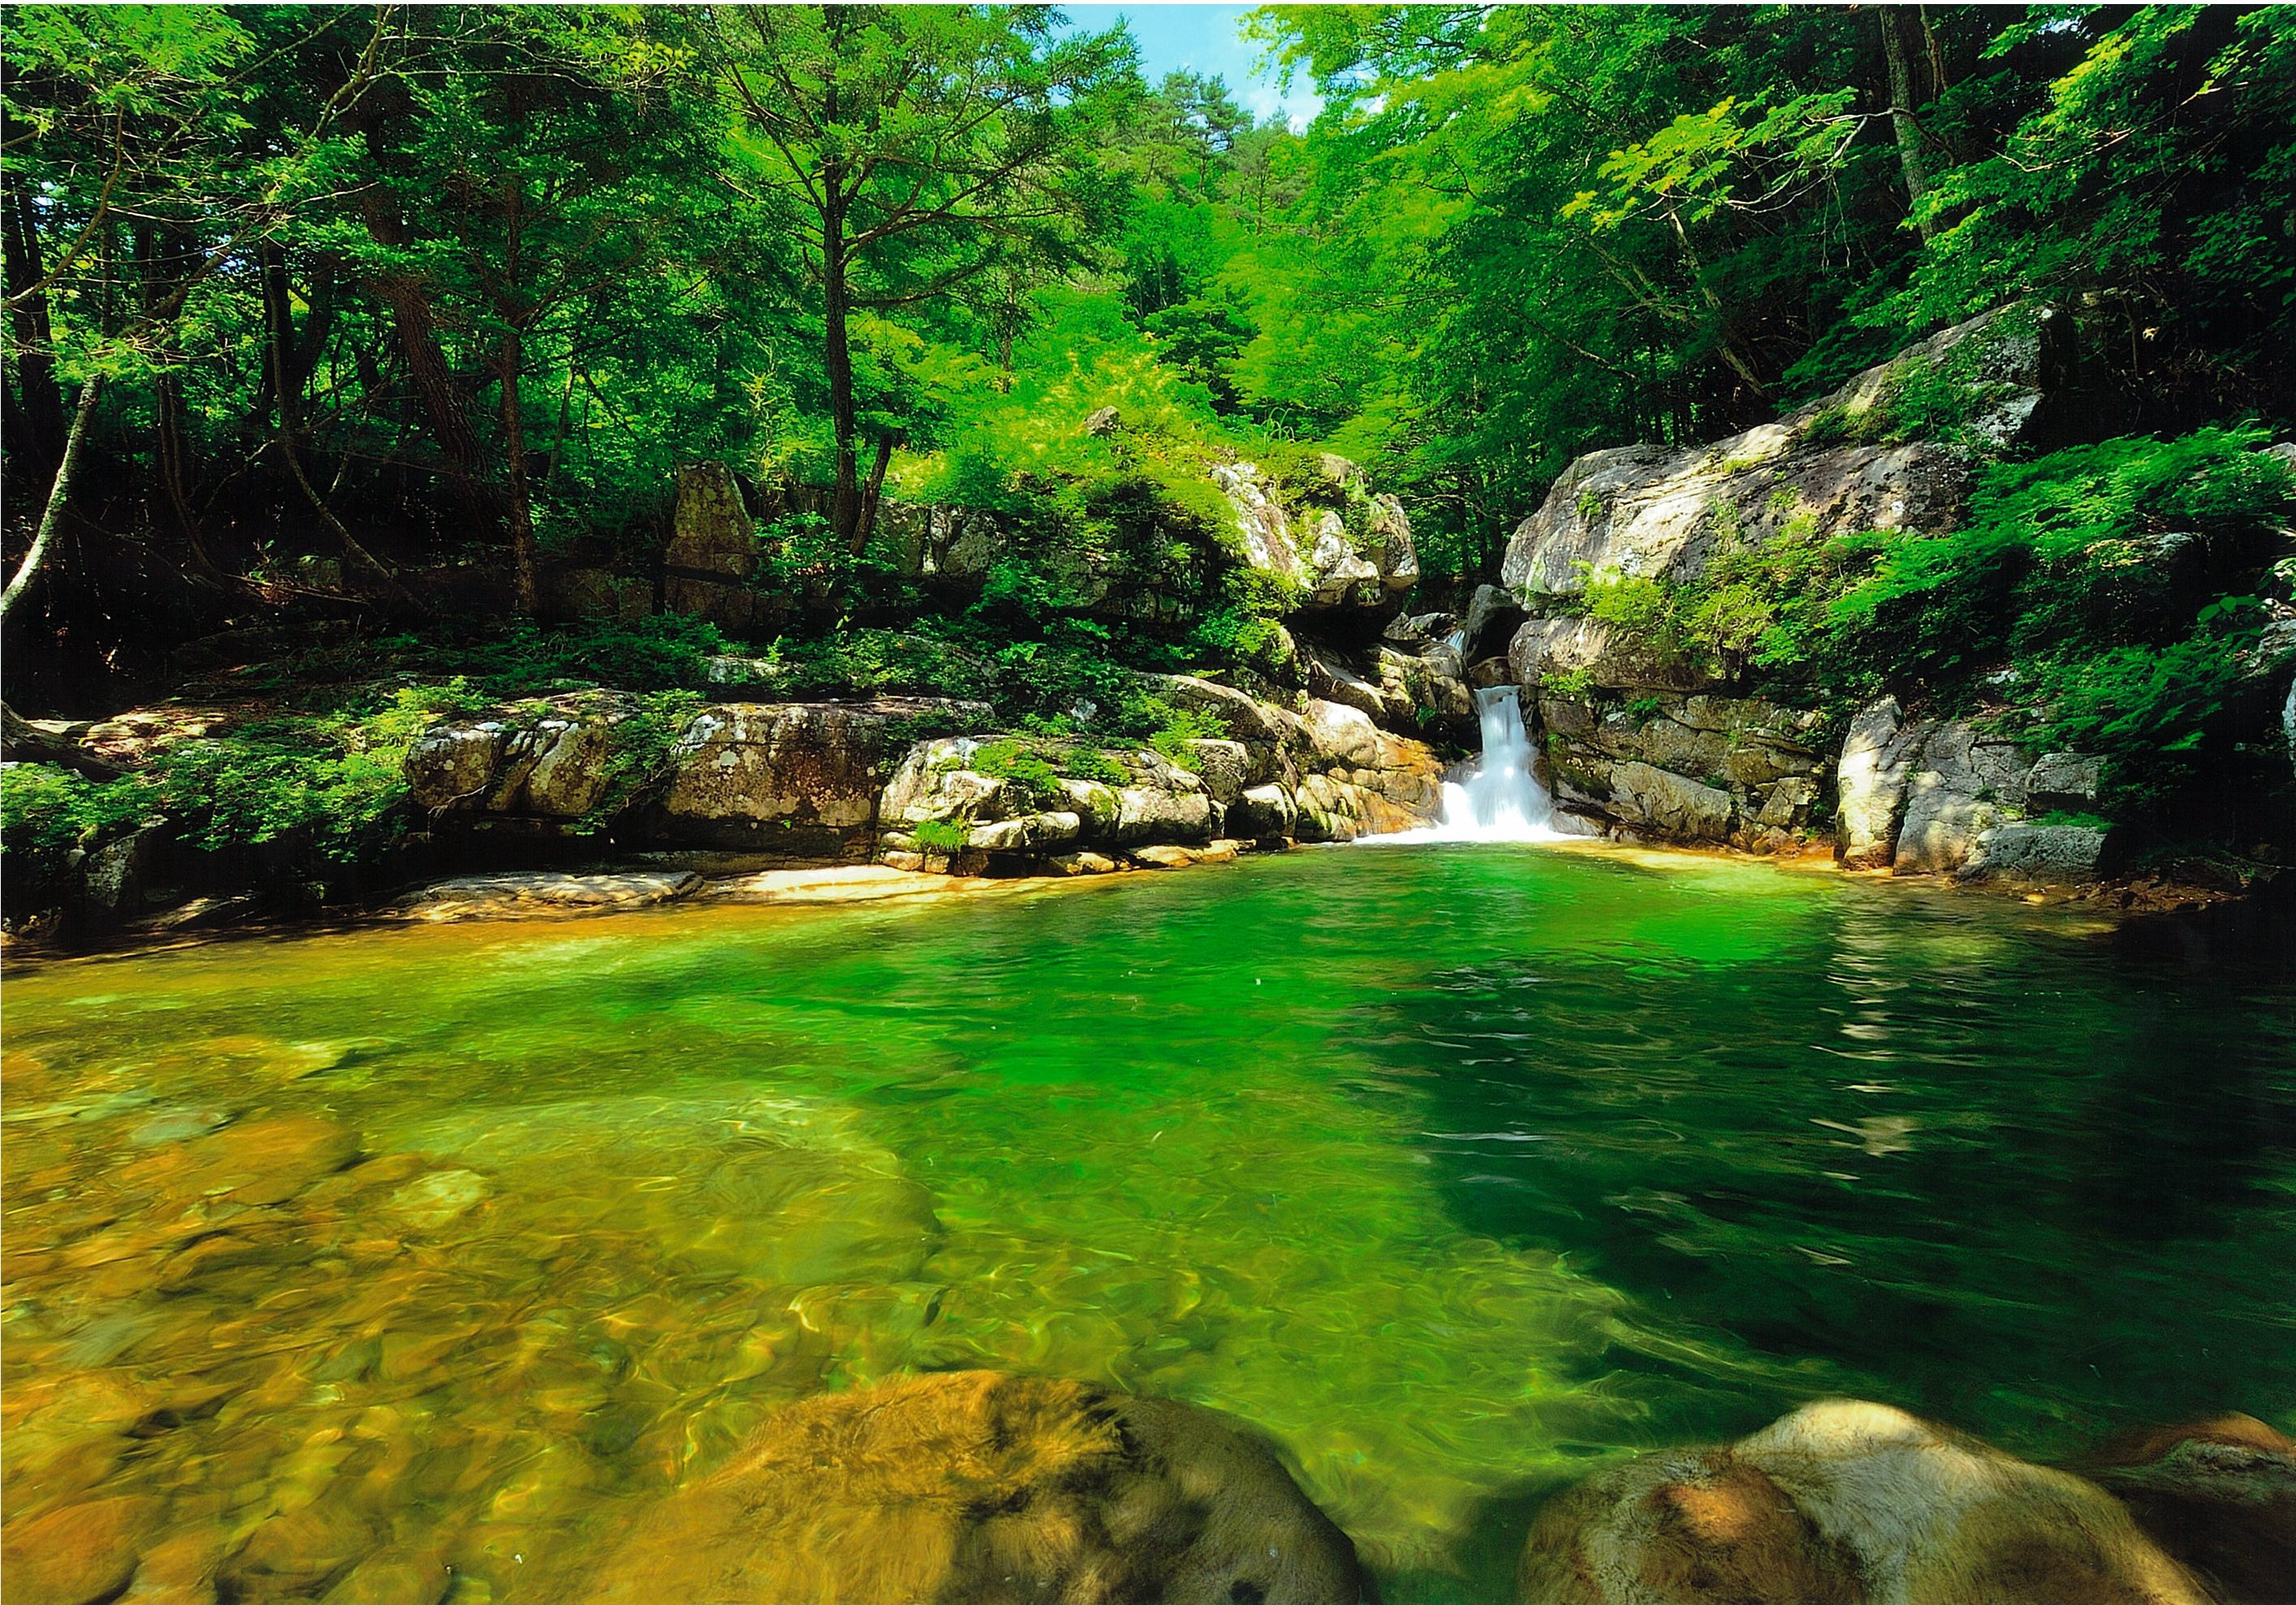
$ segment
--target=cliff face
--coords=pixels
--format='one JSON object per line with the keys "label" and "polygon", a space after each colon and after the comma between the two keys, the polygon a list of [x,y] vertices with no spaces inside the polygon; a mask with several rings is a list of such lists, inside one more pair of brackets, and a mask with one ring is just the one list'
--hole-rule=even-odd
{"label": "cliff face", "polygon": [[[2068,882],[2110,872],[2121,846],[2108,821],[2114,761],[2050,742],[2067,686],[2081,688],[2061,646],[2054,677],[2027,673],[2005,648],[2038,626],[2001,627],[2001,662],[1956,661],[1957,646],[1867,614],[1823,617],[1824,605],[1898,553],[1950,552],[1977,512],[1995,519],[1998,551],[1979,548],[1963,608],[2078,616],[2096,661],[2161,646],[2227,607],[2259,609],[2261,629],[2226,638],[2238,671],[2195,720],[2228,700],[2255,704],[2258,745],[2275,745],[2262,714],[2281,709],[2296,653],[2296,611],[2254,534],[2160,530],[2167,491],[2118,526],[2096,512],[2151,465],[2085,459],[2064,469],[2065,494],[2009,529],[1977,493],[2018,464],[2079,432],[2084,417],[2070,384],[2071,319],[2054,309],[2018,303],[1947,330],[1787,416],[1704,447],[1624,446],[1579,457],[1513,534],[1503,578],[1526,614],[1507,645],[1505,672],[1536,711],[1557,803],[1601,828],[1628,835],[1789,852],[1832,844],[1852,866]],[[1860,677],[1779,671],[1817,628],[1852,637]],[[2171,730],[2161,744],[2202,738]]]}

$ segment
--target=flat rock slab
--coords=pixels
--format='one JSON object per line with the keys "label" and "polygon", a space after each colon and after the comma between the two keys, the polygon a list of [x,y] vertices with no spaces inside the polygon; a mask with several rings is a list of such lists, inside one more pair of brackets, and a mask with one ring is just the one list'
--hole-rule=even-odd
{"label": "flat rock slab", "polygon": [[605,913],[656,906],[683,898],[702,886],[702,877],[690,871],[580,874],[520,872],[457,877],[429,885],[398,904],[398,911],[409,918],[433,921]]}
{"label": "flat rock slab", "polygon": [[964,889],[965,882],[956,877],[877,865],[849,865],[809,868],[774,870],[713,881],[706,894],[709,900],[743,902],[805,904],[865,901],[921,894],[940,894]]}

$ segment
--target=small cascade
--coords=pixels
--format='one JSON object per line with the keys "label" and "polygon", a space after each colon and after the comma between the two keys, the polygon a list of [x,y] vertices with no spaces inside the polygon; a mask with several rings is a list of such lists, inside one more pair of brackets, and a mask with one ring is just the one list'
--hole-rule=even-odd
{"label": "small cascade", "polygon": [[1481,728],[1482,753],[1469,773],[1443,786],[1443,818],[1438,825],[1386,835],[1361,838],[1365,843],[1460,842],[1539,842],[1562,839],[1566,834],[1554,827],[1552,798],[1534,776],[1532,749],[1520,708],[1517,687],[1506,685],[1478,689],[1475,694]]}

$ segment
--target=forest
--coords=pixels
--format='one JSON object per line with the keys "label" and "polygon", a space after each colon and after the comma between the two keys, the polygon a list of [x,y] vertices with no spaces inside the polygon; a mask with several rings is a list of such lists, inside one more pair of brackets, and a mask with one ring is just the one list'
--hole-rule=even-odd
{"label": "forest", "polygon": [[[1324,96],[1312,126],[1255,122],[1218,78],[1144,75],[1128,32],[1080,30],[1050,7],[253,7],[20,6],[5,21],[6,423],[4,626],[15,755],[52,757],[20,717],[91,720],[229,669],[294,714],[118,783],[87,764],[12,786],[11,835],[55,847],[170,799],[207,812],[216,841],[382,818],[397,803],[394,745],[439,712],[570,683],[690,696],[713,654],[765,654],[791,695],[973,695],[1047,735],[1195,736],[1126,676],[1176,669],[1285,681],[1298,594],[1236,557],[1234,514],[1208,473],[1248,460],[1282,498],[1308,497],[1333,453],[1409,510],[1423,609],[1460,608],[1580,453],[1637,442],[1686,448],[1781,417],[1938,329],[2013,303],[2062,309],[2079,333],[2081,385],[2048,438],[1975,456],[1980,488],[1951,539],[1845,538],[1738,564],[1698,587],[1598,583],[1575,604],[1832,712],[1884,688],[1948,704],[2005,665],[2051,687],[2058,722],[2118,753],[2132,810],[2193,781],[2201,754],[2249,745],[2230,663],[2270,625],[2287,465],[2257,450],[2296,418],[2296,21],[2278,7],[1262,7],[1247,23],[1268,65]],[[758,533],[740,619],[693,618],[664,603],[680,464],[727,466]],[[2096,541],[2187,529],[2222,536],[2204,594],[2130,608]],[[998,556],[961,581],[918,556],[937,508],[994,521]],[[1912,387],[1898,427],[1951,434]],[[1360,539],[1367,500],[1331,498]]]}

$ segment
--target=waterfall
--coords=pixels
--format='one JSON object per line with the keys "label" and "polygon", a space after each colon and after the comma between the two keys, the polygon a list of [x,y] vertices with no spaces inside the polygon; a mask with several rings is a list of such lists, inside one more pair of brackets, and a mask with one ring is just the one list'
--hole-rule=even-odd
{"label": "waterfall", "polygon": [[1533,753],[1513,685],[1480,688],[1474,692],[1481,726],[1482,754],[1459,779],[1443,783],[1443,817],[1438,825],[1385,835],[1360,838],[1366,843],[1453,842],[1534,842],[1562,839],[1566,833],[1554,828],[1552,798],[1534,776]]}

